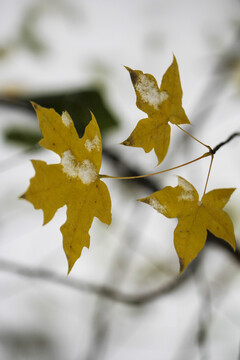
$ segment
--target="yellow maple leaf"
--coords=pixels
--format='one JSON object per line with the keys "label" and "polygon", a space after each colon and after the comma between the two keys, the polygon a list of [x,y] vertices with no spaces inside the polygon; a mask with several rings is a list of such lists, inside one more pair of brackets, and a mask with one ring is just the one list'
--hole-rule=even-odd
{"label": "yellow maple leaf", "polygon": [[158,159],[158,165],[163,161],[167,153],[170,141],[171,128],[168,122],[179,125],[182,124],[190,124],[188,119],[182,106],[182,91],[177,61],[174,56],[172,63],[163,76],[160,88],[159,88],[156,80],[151,74],[145,74],[141,71],[137,70],[133,70],[128,67],[126,67],[130,74],[137,98],[136,103],[139,109],[148,114],[148,118],[143,119],[139,121],[136,127],[128,138],[128,139],[121,143],[126,146],[141,147],[148,154],[153,148]]}
{"label": "yellow maple leaf", "polygon": [[30,181],[30,185],[26,192],[22,197],[32,203],[36,209],[42,209],[44,214],[44,224],[48,223],[53,217],[58,208],[67,205],[67,220],[61,228],[63,239],[63,246],[68,262],[68,273],[70,272],[75,262],[80,256],[84,246],[89,247],[90,240],[89,231],[94,217],[99,218],[103,222],[110,225],[111,221],[111,201],[108,189],[105,183],[100,180],[98,176],[102,160],[102,147],[101,136],[99,128],[95,118],[92,113],[92,118],[85,130],[83,137],[79,138],[70,115],[66,111],[61,116],[52,109],[45,108],[33,103],[35,109],[38,116],[39,122],[43,137],[39,142],[42,147],[53,151],[61,157],[61,163],[50,165],[43,161],[32,160],[32,163],[36,172],[35,176]]}
{"label": "yellow maple leaf", "polygon": [[174,232],[174,245],[179,258],[180,266],[180,273],[182,273],[188,265],[197,255],[201,251],[205,244],[208,230],[217,237],[227,241],[235,251],[236,245],[232,221],[223,209],[235,189],[231,188],[227,189],[216,189],[204,194],[200,202],[196,189],[187,181],[183,177],[178,177],[178,184],[175,188],[168,186],[145,198],[139,200],[150,205],[160,213],[169,218],[178,218],[178,224]]}

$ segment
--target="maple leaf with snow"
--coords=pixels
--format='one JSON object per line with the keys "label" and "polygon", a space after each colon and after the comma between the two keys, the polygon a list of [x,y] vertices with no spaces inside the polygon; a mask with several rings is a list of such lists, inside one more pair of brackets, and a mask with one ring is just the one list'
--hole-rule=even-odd
{"label": "maple leaf with snow", "polygon": [[61,163],[50,165],[43,161],[33,160],[32,163],[36,172],[35,176],[30,181],[30,185],[26,192],[22,197],[32,203],[36,209],[42,209],[44,214],[44,224],[48,223],[53,217],[58,208],[67,205],[67,219],[61,230],[63,237],[63,246],[68,262],[68,273],[70,272],[74,264],[81,254],[83,247],[89,247],[90,241],[89,230],[95,217],[99,218],[103,223],[110,225],[111,221],[111,200],[108,189],[105,183],[100,180],[99,175],[102,159],[102,144],[100,131],[96,120],[93,114],[91,120],[87,126],[83,137],[79,138],[70,115],[66,111],[61,116],[52,109],[48,109],[33,103],[35,109],[38,116],[39,122],[43,137],[39,142],[42,147],[53,151],[59,155],[61,159]]}
{"label": "maple leaf with snow", "polygon": [[140,147],[148,154],[153,148],[158,159],[158,165],[163,161],[167,153],[169,147],[171,128],[168,122],[179,125],[182,124],[190,124],[188,119],[182,106],[182,91],[178,67],[178,66],[175,56],[172,63],[163,76],[160,88],[159,88],[156,80],[151,74],[145,74],[141,71],[137,70],[133,70],[128,67],[126,67],[130,74],[131,80],[135,90],[137,99],[136,104],[139,109],[148,114],[148,118],[143,119],[139,121],[136,127],[131,134],[122,144],[127,146]]}
{"label": "maple leaf with snow", "polygon": [[180,273],[182,273],[188,265],[197,255],[201,251],[205,244],[208,230],[217,237],[226,241],[235,251],[236,244],[232,222],[227,213],[223,211],[223,206],[224,208],[235,188],[223,189],[215,189],[203,195],[201,201],[199,201],[199,196],[195,188],[187,181],[183,177],[178,177],[178,184],[175,188],[168,186],[145,198],[138,200],[150,205],[160,213],[169,218],[178,218],[178,224],[174,232],[174,245],[179,258],[180,266]]}

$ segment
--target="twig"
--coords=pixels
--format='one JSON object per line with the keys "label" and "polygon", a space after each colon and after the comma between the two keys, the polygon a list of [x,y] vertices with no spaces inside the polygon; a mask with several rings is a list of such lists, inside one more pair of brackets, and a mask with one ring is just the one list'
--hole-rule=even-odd
{"label": "twig", "polygon": [[211,148],[206,144],[201,141],[188,132],[180,126],[177,124],[175,124],[178,128],[191,138],[205,147],[209,149]]}
{"label": "twig", "polygon": [[213,155],[214,154],[223,146],[228,143],[234,138],[238,136],[240,136],[240,132],[235,132],[237,133],[234,133],[231,135],[224,141],[215,146],[212,150]]}
{"label": "twig", "polygon": [[211,170],[214,156],[215,155],[211,154],[211,160],[208,172],[206,181],[204,189],[203,195],[205,195],[208,183]]}
{"label": "twig", "polygon": [[201,156],[194,159],[183,164],[172,167],[167,169],[152,173],[148,174],[140,175],[137,176],[123,177],[114,176],[99,174],[100,179],[101,178],[105,178],[123,180],[133,180],[150,177],[156,175],[157,175],[171,171],[188,165],[200,160],[212,154],[210,152],[206,152],[208,153],[205,153]]}

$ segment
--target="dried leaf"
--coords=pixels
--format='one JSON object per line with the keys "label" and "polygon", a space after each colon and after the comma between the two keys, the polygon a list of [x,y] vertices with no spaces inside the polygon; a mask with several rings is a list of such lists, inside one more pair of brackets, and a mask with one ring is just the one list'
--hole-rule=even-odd
{"label": "dried leaf", "polygon": [[199,202],[199,196],[196,190],[191,184],[181,177],[178,177],[178,185],[174,188],[169,186],[145,198],[139,200],[150,205],[160,213],[169,218],[178,218],[178,224],[174,232],[174,245],[179,258],[180,266],[180,273],[182,273],[191,261],[195,258],[205,245],[208,230],[217,237],[227,241],[235,251],[236,246],[233,225],[231,220],[227,214],[222,210],[228,201],[231,195],[235,189],[231,188],[227,189],[215,189],[205,194]]}

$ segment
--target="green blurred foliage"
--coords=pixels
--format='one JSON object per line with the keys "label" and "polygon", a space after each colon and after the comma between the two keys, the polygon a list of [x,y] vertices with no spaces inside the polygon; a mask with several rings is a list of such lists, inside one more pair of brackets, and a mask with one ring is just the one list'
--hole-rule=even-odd
{"label": "green blurred foliage", "polygon": [[41,134],[39,129],[39,131],[35,130],[31,130],[27,128],[23,127],[14,126],[7,128],[4,132],[4,136],[6,140],[10,142],[14,142],[20,144],[32,146],[38,143],[41,138]]}
{"label": "green blurred foliage", "polygon": [[[79,136],[83,135],[85,127],[89,122],[91,118],[90,110],[93,112],[97,120],[102,133],[117,126],[118,122],[116,117],[109,108],[98,89],[88,89],[84,90],[80,90],[63,93],[48,95],[47,94],[43,95],[27,97],[22,97],[0,98],[0,104],[21,109],[29,110],[29,111],[34,112],[30,100],[42,106],[49,108],[54,108],[60,115],[64,110],[68,111],[72,118]],[[7,141],[12,141],[28,145],[32,145],[39,141],[41,137],[40,131],[27,129],[20,126],[9,127],[5,129],[4,136]]]}

